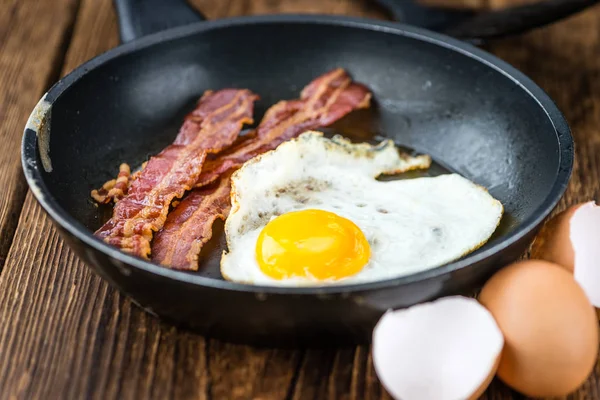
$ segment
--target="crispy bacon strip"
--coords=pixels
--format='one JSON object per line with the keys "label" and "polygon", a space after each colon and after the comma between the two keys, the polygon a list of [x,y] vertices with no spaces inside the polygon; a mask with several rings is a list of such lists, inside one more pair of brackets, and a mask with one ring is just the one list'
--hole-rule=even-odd
{"label": "crispy bacon strip", "polygon": [[132,174],[131,174],[129,182],[130,184],[141,175],[142,172],[148,163],[148,161],[147,161],[143,163],[142,164],[139,170],[136,171]]}
{"label": "crispy bacon strip", "polygon": [[91,196],[97,203],[106,204],[114,201],[115,203],[126,195],[131,179],[131,171],[129,165],[124,163],[119,166],[119,172],[116,179],[107,181],[100,189],[94,190],[91,191]]}
{"label": "crispy bacon strip", "polygon": [[307,130],[316,129],[330,125],[354,110],[370,107],[371,92],[363,85],[353,82],[347,72],[342,69],[336,69],[317,78],[304,88],[299,100],[282,101],[274,105],[267,111],[254,135],[250,136],[244,136],[240,141],[213,160],[208,160],[205,165],[196,187],[201,187],[215,180],[223,173],[231,169],[237,169],[245,162],[257,155],[276,148],[281,143],[297,136]]}
{"label": "crispy bacon strip", "polygon": [[[152,259],[175,269],[192,270],[197,270],[199,254],[203,246],[212,236],[212,225],[218,219],[224,220],[230,211],[230,173],[208,186],[195,190],[192,195],[188,196],[168,214],[167,220],[162,230],[157,233],[152,244]],[[170,241],[173,237],[186,238],[185,240]]]}
{"label": "crispy bacon strip", "polygon": [[252,123],[253,103],[258,97],[248,90],[227,89],[214,92],[206,92],[200,100],[196,109],[188,115],[174,143],[149,160],[147,165],[132,183],[126,196],[115,205],[112,218],[97,231],[96,235],[107,242],[125,251],[147,259],[151,251],[150,242],[154,233],[164,225],[171,202],[183,196],[185,192],[191,189],[197,181],[208,153],[217,153],[233,143],[239,134],[244,124]]}
{"label": "crispy bacon strip", "polygon": [[91,196],[98,204],[107,204],[111,202],[117,203],[122,198],[126,195],[131,184],[141,173],[147,164],[147,161],[141,164],[141,168],[132,174],[129,165],[125,163],[121,164],[119,168],[119,173],[116,179],[109,180],[99,189],[95,189],[91,191]]}
{"label": "crispy bacon strip", "polygon": [[198,270],[197,260],[202,246],[212,235],[212,225],[217,218],[224,218],[228,215],[230,203],[230,175],[246,161],[257,155],[273,149],[283,142],[297,136],[304,131],[330,125],[352,111],[369,106],[371,94],[367,88],[362,85],[352,82],[348,74],[342,69],[336,69],[314,80],[302,91],[300,99],[279,102],[269,109],[255,132],[239,138],[236,144],[213,159],[206,162],[197,186],[202,186],[210,183],[221,177],[220,183],[216,187],[221,189],[211,192],[201,188],[193,190],[168,218],[164,229],[157,233],[152,247],[153,261],[173,268],[185,270]]}

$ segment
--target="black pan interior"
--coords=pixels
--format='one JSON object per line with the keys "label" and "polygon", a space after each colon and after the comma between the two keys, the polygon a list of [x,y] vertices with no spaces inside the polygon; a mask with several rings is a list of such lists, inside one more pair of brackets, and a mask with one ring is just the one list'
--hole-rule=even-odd
{"label": "black pan interior", "polygon": [[[90,71],[64,91],[52,107],[50,153],[54,171],[44,175],[46,186],[64,209],[92,231],[100,226],[110,209],[96,206],[89,198],[90,191],[115,175],[121,161],[137,166],[172,141],[183,118],[204,90],[228,87],[247,87],[262,96],[255,111],[257,122],[268,106],[281,99],[295,98],[303,86],[315,77],[335,67],[345,67],[356,80],[367,84],[374,93],[375,104],[372,111],[358,113],[336,125],[334,130],[356,140],[374,140],[381,137],[392,138],[400,145],[431,155],[437,164],[431,172],[455,171],[485,187],[505,205],[506,215],[497,234],[484,249],[507,235],[530,217],[550,193],[559,166],[559,149],[555,131],[547,114],[522,86],[492,67],[458,51],[408,35],[354,27],[302,22],[274,22],[261,24],[242,24],[212,29],[149,46],[113,59]],[[211,243],[211,251],[204,251],[205,262],[199,274],[217,277],[218,243]]]}

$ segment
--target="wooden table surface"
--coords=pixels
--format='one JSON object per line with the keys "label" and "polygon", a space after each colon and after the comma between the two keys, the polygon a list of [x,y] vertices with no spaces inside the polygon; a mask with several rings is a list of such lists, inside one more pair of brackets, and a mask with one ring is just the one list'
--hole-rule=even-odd
{"label": "wooden table surface", "polygon": [[[29,113],[43,92],[60,77],[90,58],[117,45],[117,24],[110,0],[0,0],[0,186],[3,190],[0,202],[0,399],[112,398],[159,399],[389,399],[377,380],[368,347],[319,350],[292,350],[260,349],[220,342],[177,329],[142,311],[96,276],[66,247],[28,190],[20,168],[19,149],[22,131]],[[559,208],[600,196],[600,6],[563,22],[522,36],[491,43],[487,48],[529,75],[555,99],[571,124],[577,145],[575,169],[568,191]],[[194,0],[195,4],[211,19],[234,15],[288,12],[310,12],[361,15],[384,18],[382,12],[362,0]],[[600,367],[598,363],[594,374],[571,399],[600,399]],[[483,398],[490,399],[523,398],[495,380]],[[462,0],[464,4],[488,7],[498,7],[523,0]]]}

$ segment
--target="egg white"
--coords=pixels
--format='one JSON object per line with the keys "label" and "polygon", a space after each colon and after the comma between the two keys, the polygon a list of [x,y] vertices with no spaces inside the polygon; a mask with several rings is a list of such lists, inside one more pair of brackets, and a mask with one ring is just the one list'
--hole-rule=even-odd
{"label": "egg white", "polygon": [[[339,136],[328,140],[319,132],[306,132],[294,140],[284,143],[274,150],[250,160],[232,176],[232,208],[225,224],[228,252],[224,252],[221,262],[221,272],[225,279],[242,283],[272,286],[313,286],[370,282],[407,275],[439,266],[457,259],[483,245],[497,228],[503,212],[503,206],[483,188],[456,174],[384,182],[374,179],[379,175],[404,172],[413,169],[428,168],[431,161],[428,156],[413,157],[400,153],[391,141],[385,141],[378,145],[353,144]],[[355,275],[338,280],[320,281],[315,279],[296,277],[283,280],[276,280],[263,273],[256,260],[256,242],[263,227],[272,219],[287,212],[307,209],[320,209],[335,213],[352,221],[362,230],[371,247],[371,256],[367,265]]]}

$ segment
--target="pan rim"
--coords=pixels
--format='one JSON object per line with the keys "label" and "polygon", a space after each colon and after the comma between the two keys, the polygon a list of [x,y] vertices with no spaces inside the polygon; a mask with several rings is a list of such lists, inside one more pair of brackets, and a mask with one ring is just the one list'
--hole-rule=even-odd
{"label": "pan rim", "polygon": [[[529,78],[515,68],[491,54],[468,43],[431,31],[394,22],[389,22],[372,19],[341,16],[306,14],[288,14],[282,15],[248,16],[201,22],[156,33],[114,48],[88,61],[57,82],[46,94],[41,101],[51,104],[71,85],[90,71],[118,57],[158,44],[205,31],[233,26],[272,24],[305,24],[338,26],[399,35],[430,43],[460,53],[497,71],[517,85],[537,103],[545,113],[554,129],[559,147],[559,161],[555,179],[545,200],[520,226],[497,243],[479,253],[469,255],[459,260],[428,270],[404,276],[379,281],[355,284],[324,286],[290,287],[264,286],[237,283],[170,269],[122,252],[95,237],[92,232],[61,207],[46,187],[40,170],[37,165],[37,131],[28,123],[23,136],[21,154],[23,170],[28,184],[36,199],[57,225],[90,247],[113,259],[151,274],[183,283],[223,290],[253,293],[303,295],[331,295],[363,292],[406,285],[430,280],[445,276],[480,262],[507,249],[535,230],[554,209],[564,194],[572,172],[574,159],[574,145],[570,129],[565,118],[549,95]],[[38,109],[33,110],[31,119]]]}

